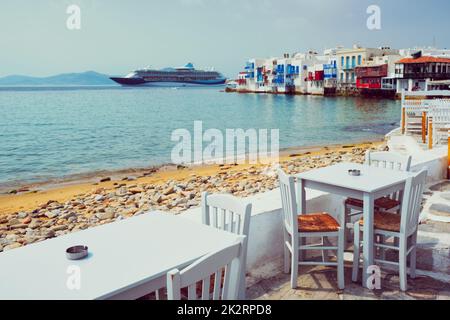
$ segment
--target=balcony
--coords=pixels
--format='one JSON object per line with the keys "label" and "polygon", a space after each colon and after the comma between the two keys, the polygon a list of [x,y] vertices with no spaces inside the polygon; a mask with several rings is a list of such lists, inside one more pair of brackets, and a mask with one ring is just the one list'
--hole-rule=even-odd
{"label": "balcony", "polygon": [[406,72],[403,74],[403,78],[408,79],[428,79],[428,78],[436,80],[443,80],[450,79],[450,72],[443,73],[439,73],[433,72],[435,73],[427,72]]}
{"label": "balcony", "polygon": [[342,69],[345,70],[354,70],[352,69],[356,68],[356,64],[346,64],[342,66]]}

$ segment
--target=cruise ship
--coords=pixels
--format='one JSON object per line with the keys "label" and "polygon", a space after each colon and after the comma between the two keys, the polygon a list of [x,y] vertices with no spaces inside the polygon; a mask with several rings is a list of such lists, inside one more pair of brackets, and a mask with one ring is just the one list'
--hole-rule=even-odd
{"label": "cruise ship", "polygon": [[124,77],[111,77],[110,79],[124,86],[132,86],[136,85],[143,86],[159,86],[174,87],[197,86],[206,86],[221,85],[225,84],[226,78],[218,72],[214,71],[210,71],[196,70],[191,62],[182,67],[178,68],[167,68],[159,70],[149,69],[142,69],[134,71]]}

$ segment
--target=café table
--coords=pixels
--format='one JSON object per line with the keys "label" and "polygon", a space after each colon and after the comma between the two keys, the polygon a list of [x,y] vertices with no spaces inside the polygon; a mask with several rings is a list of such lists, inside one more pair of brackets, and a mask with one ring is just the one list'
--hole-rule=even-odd
{"label": "caf\u00e9 table", "polygon": [[[374,200],[378,198],[404,190],[405,184],[407,179],[411,174],[407,172],[397,171],[360,164],[350,163],[343,162],[333,165],[304,172],[296,175],[297,181],[297,199],[299,199],[299,214],[306,214],[305,189],[313,189],[344,197],[350,197],[363,200],[363,217],[364,221],[363,234],[363,285],[367,287],[368,267],[374,264],[373,238]],[[360,170],[360,176],[353,176],[349,174],[349,170]]]}
{"label": "caf\u00e9 table", "polygon": [[[0,299],[33,299],[51,300],[58,299],[80,299],[84,300],[101,299],[136,299],[165,286],[167,272],[175,268],[181,269],[205,255],[238,242],[242,243],[243,237],[226,232],[167,213],[155,212],[148,213],[61,236],[0,253]],[[84,260],[68,260],[65,249],[75,245],[84,245],[88,247],[89,254]],[[240,278],[239,269],[240,257],[232,262],[232,277]],[[237,279],[237,288],[230,288],[231,292],[238,292],[239,282],[243,279]]]}

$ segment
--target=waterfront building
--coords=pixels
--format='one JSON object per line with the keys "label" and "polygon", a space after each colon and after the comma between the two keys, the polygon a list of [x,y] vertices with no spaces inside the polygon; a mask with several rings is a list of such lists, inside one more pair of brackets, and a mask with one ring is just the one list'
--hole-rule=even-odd
{"label": "waterfront building", "polygon": [[422,55],[422,52],[417,52],[411,57],[404,58],[396,62],[395,71],[397,79],[397,94],[401,94],[402,90],[411,91],[423,91],[427,89],[427,84],[429,81],[450,80],[450,58],[445,58],[430,56],[426,56]]}
{"label": "waterfront building", "polygon": [[[295,92],[301,94],[324,94],[323,86],[324,87],[323,81],[324,75],[324,64],[329,63],[332,58],[331,52],[325,52],[321,55],[314,51],[310,51],[307,53],[299,53],[295,54],[292,63],[299,71],[295,78],[294,82],[295,86]],[[314,80],[316,71],[321,73],[322,80],[318,80],[314,83],[311,83],[310,71],[314,73]]]}
{"label": "waterfront building", "polygon": [[335,55],[331,55],[329,59],[328,63],[327,63],[323,65],[324,75],[324,95],[334,95],[336,94],[337,82],[337,60]]}
{"label": "waterfront building", "polygon": [[388,55],[395,55],[399,53],[399,51],[388,47],[372,48],[365,48],[355,45],[350,49],[341,49],[337,50],[336,54],[338,70],[338,75],[337,82],[338,90],[342,93],[354,93],[356,90],[356,83],[357,77],[355,72],[355,68],[361,66],[374,57]]}
{"label": "waterfront building", "polygon": [[246,72],[243,71],[238,74],[237,83],[236,89],[239,91],[243,91],[247,90],[247,72]]}
{"label": "waterfront building", "polygon": [[396,62],[402,57],[399,55],[385,55],[383,56],[372,57],[362,65],[355,68],[356,80],[356,87],[361,95],[374,96],[394,97],[396,92],[395,62]]}
{"label": "waterfront building", "polygon": [[272,85],[272,92],[277,93],[295,93],[295,87],[294,80],[298,73],[299,69],[295,67],[292,63],[292,59],[289,54],[284,54],[283,58],[278,58],[273,60],[272,65],[272,79],[271,77]]}
{"label": "waterfront building", "polygon": [[259,59],[253,58],[255,59],[249,59],[246,63],[245,67],[245,71],[246,75],[245,76],[246,82],[245,87],[246,87],[244,91],[247,91],[256,92],[260,91],[260,87],[263,83],[259,80],[261,69],[265,63],[265,59]]}
{"label": "waterfront building", "polygon": [[324,95],[324,64],[314,64],[316,65],[309,66],[308,69],[307,86],[307,90],[308,94],[317,95]]}

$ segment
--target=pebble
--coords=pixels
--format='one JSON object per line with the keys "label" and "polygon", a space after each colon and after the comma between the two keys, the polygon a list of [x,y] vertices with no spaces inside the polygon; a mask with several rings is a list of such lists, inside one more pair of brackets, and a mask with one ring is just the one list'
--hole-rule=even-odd
{"label": "pebble", "polygon": [[55,210],[47,212],[46,211],[45,216],[46,216],[51,219],[52,219],[59,215],[60,213],[60,211],[58,210]]}
{"label": "pebble", "polygon": [[29,224],[32,220],[32,218],[28,216],[27,218],[26,216],[26,218],[22,220],[22,224]]}
{"label": "pebble", "polygon": [[111,219],[115,217],[115,212],[112,210],[107,210],[107,211],[99,213],[96,214],[97,218],[101,220]]}
{"label": "pebble", "polygon": [[6,251],[21,247],[22,245],[21,243],[15,242],[13,243],[8,245],[3,248],[3,251]]}
{"label": "pebble", "polygon": [[98,195],[96,196],[95,196],[94,200],[98,202],[104,200],[105,197],[102,195]]}
{"label": "pebble", "polygon": [[23,219],[27,217],[29,215],[25,212],[20,212],[17,214],[17,218],[19,219]]}

